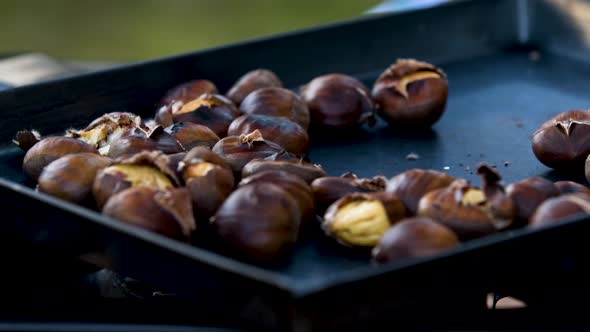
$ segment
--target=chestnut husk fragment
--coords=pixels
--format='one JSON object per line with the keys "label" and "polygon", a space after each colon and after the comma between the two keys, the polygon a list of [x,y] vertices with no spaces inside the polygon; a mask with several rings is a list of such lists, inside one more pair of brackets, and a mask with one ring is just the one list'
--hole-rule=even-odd
{"label": "chestnut husk fragment", "polygon": [[173,108],[172,113],[173,123],[185,122],[203,125],[211,129],[215,134],[221,138],[227,136],[227,130],[233,120],[241,114],[232,102],[223,96],[215,94],[204,94],[199,97],[183,105],[179,109]]}
{"label": "chestnut husk fragment", "polygon": [[300,88],[300,95],[310,111],[311,124],[316,127],[342,129],[358,127],[362,124],[367,123],[371,126],[375,124],[375,105],[368,89],[365,85],[355,78],[342,74],[328,74],[315,78],[305,85]]}
{"label": "chestnut husk fragment", "polygon": [[232,101],[235,105],[239,107],[243,100],[251,93],[262,88],[275,87],[283,87],[282,83],[275,73],[267,69],[257,69],[248,72],[238,79],[226,94],[226,97]]}
{"label": "chestnut husk fragment", "polygon": [[538,129],[534,132],[531,141],[532,150],[538,160],[545,165],[551,168],[558,169],[569,169],[582,168],[586,159],[590,153],[590,140],[587,139],[590,134],[590,111],[576,110],[571,110],[557,115],[546,122]]}
{"label": "chestnut husk fragment", "polygon": [[410,169],[393,177],[387,182],[386,191],[397,194],[400,198],[411,216],[416,215],[419,201],[424,195],[431,191],[447,187],[454,179],[453,177],[445,173],[434,170],[416,169]]}
{"label": "chestnut husk fragment", "polygon": [[546,179],[539,177],[532,177],[510,184],[506,189],[507,195],[511,198],[514,203],[516,216],[520,221],[521,224],[526,224],[539,205],[547,199],[560,195],[558,187],[552,182]]}
{"label": "chestnut husk fragment", "polygon": [[578,193],[589,194],[590,196],[590,188],[587,187],[579,183],[571,181],[556,181],[554,184],[558,189],[561,195],[568,194]]}
{"label": "chestnut husk fragment", "polygon": [[140,227],[160,234],[172,238],[182,240],[189,240],[196,228],[196,224],[193,216],[190,195],[186,188],[179,188],[164,190],[160,190],[153,188],[141,187],[127,189],[117,193],[110,198],[102,210],[103,214],[116,219],[122,222]]}
{"label": "chestnut husk fragment", "polygon": [[440,119],[445,110],[448,94],[448,83],[446,75],[441,69],[431,64],[413,59],[398,59],[395,63],[385,70],[374,83],[372,95],[377,104],[377,112],[379,116],[391,125],[400,128],[429,128]]}
{"label": "chestnut husk fragment", "polygon": [[243,101],[240,106],[240,110],[243,114],[271,116],[276,117],[284,117],[300,125],[307,131],[310,123],[310,114],[307,106],[300,96],[290,90],[278,87],[270,87],[256,90],[248,95]]}
{"label": "chestnut husk fragment", "polygon": [[186,123],[180,122],[164,128],[165,132],[171,135],[175,138],[185,151],[188,151],[197,146],[203,146],[211,148],[220,140],[219,136],[212,131],[212,130],[205,126],[193,123]]}
{"label": "chestnut husk fragment", "polygon": [[355,175],[346,174],[340,177],[329,176],[315,179],[311,184],[312,189],[314,193],[314,199],[317,211],[323,213],[330,205],[348,194],[357,192],[364,193],[384,191],[386,186],[387,180],[381,176],[377,176],[370,179],[357,178]]}
{"label": "chestnut husk fragment", "polygon": [[38,180],[38,187],[39,191],[73,203],[79,203],[87,201],[88,198],[92,196],[92,186],[96,175],[98,171],[112,164],[112,160],[94,153],[77,153],[67,155],[55,160],[45,167]]}
{"label": "chestnut husk fragment", "polygon": [[75,138],[57,136],[55,137],[47,137],[32,146],[27,152],[24,157],[22,166],[25,174],[30,178],[36,181],[45,167],[53,161],[69,154],[85,152],[98,154],[98,151],[94,147]]}
{"label": "chestnut husk fragment", "polygon": [[13,142],[14,143],[26,153],[30,148],[41,140],[41,136],[39,132],[35,130],[19,130],[15,135]]}
{"label": "chestnut husk fragment", "polygon": [[228,136],[238,136],[244,134],[249,134],[255,130],[259,130],[264,138],[280,145],[287,151],[299,156],[305,156],[309,150],[309,137],[307,131],[300,125],[286,118],[280,117],[275,117],[260,115],[250,115],[246,114],[239,117],[234,120],[229,127],[228,132]]}
{"label": "chestnut husk fragment", "polygon": [[247,260],[265,263],[274,262],[284,259],[291,251],[298,237],[301,213],[295,199],[285,190],[275,184],[267,183],[255,183],[239,187],[228,197],[211,220],[211,225],[215,232],[227,246],[238,256]]}
{"label": "chestnut husk fragment", "polygon": [[391,262],[395,262],[407,259],[432,256],[446,251],[460,244],[458,237],[451,229],[429,218],[421,217],[415,217],[402,220],[391,227],[387,231],[381,238],[380,243],[372,250],[372,260],[381,264]]}
{"label": "chestnut husk fragment", "polygon": [[328,176],[327,174],[320,165],[317,165],[300,160],[294,160],[268,159],[274,157],[272,156],[263,159],[256,159],[252,160],[245,165],[242,170],[242,178],[246,178],[261,172],[270,171],[283,171],[295,175],[299,177],[309,184],[311,184],[315,179]]}
{"label": "chestnut husk fragment", "polygon": [[108,156],[112,158],[119,158],[133,155],[143,151],[160,151],[166,154],[173,154],[185,151],[175,137],[168,133],[159,125],[150,132],[145,132],[144,130],[137,128],[132,129],[110,144]]}
{"label": "chestnut husk fragment", "polygon": [[187,103],[197,98],[206,93],[213,94],[217,94],[218,92],[217,88],[214,83],[208,80],[200,79],[198,80],[194,80],[180,84],[167,91],[160,101],[160,107],[169,105],[176,102],[179,102],[183,104]]}
{"label": "chestnut husk fragment", "polygon": [[590,195],[577,193],[575,194],[567,194],[545,200],[536,210],[529,220],[529,227],[536,228],[559,223],[564,218],[583,214],[590,215]]}
{"label": "chestnut husk fragment", "polygon": [[406,210],[402,202],[396,194],[388,192],[377,192],[373,193],[354,193],[348,194],[335,202],[327,209],[321,227],[326,234],[345,246],[354,247],[373,247],[377,245],[382,235],[386,232],[389,227],[402,219],[406,216]]}

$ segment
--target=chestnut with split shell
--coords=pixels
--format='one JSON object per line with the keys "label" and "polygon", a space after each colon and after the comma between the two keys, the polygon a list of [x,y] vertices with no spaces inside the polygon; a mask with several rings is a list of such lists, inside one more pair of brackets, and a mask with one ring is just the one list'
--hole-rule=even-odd
{"label": "chestnut with split shell", "polygon": [[226,94],[226,97],[230,99],[236,106],[240,106],[243,100],[251,93],[262,88],[275,87],[283,87],[282,83],[275,73],[267,69],[257,69],[248,72],[238,79],[234,85],[229,90]]}
{"label": "chestnut with split shell", "polygon": [[568,194],[552,198],[545,201],[539,206],[529,221],[529,227],[536,228],[548,225],[556,224],[565,218],[577,215],[590,215],[590,195],[577,193],[575,194]]}
{"label": "chestnut with split shell", "polygon": [[212,130],[218,137],[226,137],[228,128],[232,121],[240,115],[238,109],[234,106],[232,102],[223,96],[215,94],[204,94],[199,97],[184,104],[178,108],[173,108],[171,112],[174,123],[183,122],[194,123],[206,126]]}
{"label": "chestnut with split shell", "polygon": [[206,126],[192,123],[185,123],[181,122],[172,125],[165,128],[164,131],[174,137],[182,147],[184,151],[188,151],[197,146],[203,146],[211,148],[220,140],[219,136]]}
{"label": "chestnut with split shell", "polygon": [[386,186],[387,181],[383,176],[378,176],[368,179],[358,178],[354,175],[348,175],[339,177],[329,176],[315,179],[311,184],[312,189],[314,193],[314,198],[317,210],[321,213],[325,211],[331,204],[350,193],[361,192],[373,192],[384,191]]}
{"label": "chestnut with split shell", "polygon": [[299,159],[293,160],[275,159],[276,154],[263,159],[255,159],[247,163],[242,170],[242,178],[245,178],[261,172],[270,171],[283,171],[295,175],[299,177],[309,184],[311,184],[315,179],[328,176],[327,174],[320,165],[309,163]]}
{"label": "chestnut with split shell", "polygon": [[261,88],[253,92],[244,99],[240,106],[240,110],[243,114],[256,115],[260,115],[276,117],[284,117],[298,124],[307,130],[310,122],[310,116],[309,111],[304,101],[295,93],[287,89],[277,87]]}
{"label": "chestnut with split shell", "polygon": [[149,132],[146,132],[139,128],[135,128],[128,131],[109,145],[108,156],[112,158],[119,158],[133,155],[143,151],[160,151],[166,154],[173,154],[185,151],[175,137],[165,131],[161,126],[158,126]]}
{"label": "chestnut with split shell", "polygon": [[420,199],[426,194],[431,191],[447,187],[454,179],[453,177],[445,173],[434,170],[416,169],[411,169],[393,177],[387,182],[386,191],[394,193],[398,195],[404,204],[407,210],[409,215],[416,215]]}

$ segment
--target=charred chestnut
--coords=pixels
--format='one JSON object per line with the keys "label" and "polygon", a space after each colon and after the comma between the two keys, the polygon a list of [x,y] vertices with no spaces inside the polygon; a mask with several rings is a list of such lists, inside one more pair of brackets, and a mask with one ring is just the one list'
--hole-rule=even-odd
{"label": "charred chestnut", "polygon": [[428,128],[439,120],[445,110],[448,93],[448,83],[445,73],[440,69],[431,64],[413,59],[398,59],[395,63],[385,70],[376,81],[373,88],[372,95],[378,106],[378,114],[391,125],[398,127],[421,128]]}
{"label": "charred chestnut", "polygon": [[251,93],[259,89],[270,87],[282,87],[282,83],[275,73],[266,69],[257,69],[244,74],[231,88],[225,95],[236,105],[239,106],[246,97]]}
{"label": "charred chestnut", "polygon": [[590,196],[590,188],[587,187],[581,184],[571,181],[558,181],[554,183],[556,184],[555,185],[558,189],[560,194],[569,194],[578,193],[589,194]]}
{"label": "charred chestnut", "polygon": [[209,128],[219,137],[225,137],[227,134],[227,130],[232,121],[240,115],[240,113],[230,100],[221,95],[205,94],[198,98],[186,103],[179,108],[172,108],[172,117],[174,123],[185,122],[203,125]]}
{"label": "charred chestnut", "polygon": [[515,209],[512,200],[508,197],[503,188],[499,183],[501,178],[498,173],[486,165],[480,165],[477,170],[482,179],[482,189],[470,185],[468,181],[462,179],[456,180],[447,187],[430,192],[423,196],[418,205],[418,216],[431,218],[445,225],[454,231],[460,239],[466,240],[484,236],[504,229],[510,226],[514,218]]}
{"label": "charred chestnut", "polygon": [[234,136],[229,136],[222,139],[213,147],[212,151],[222,158],[225,162],[231,166],[233,171],[239,174],[246,163],[254,159],[262,159],[284,150],[281,146],[273,142],[265,140],[260,131],[256,130],[255,131],[246,135]]}
{"label": "charred chestnut", "polygon": [[150,132],[146,132],[141,129],[137,128],[127,131],[119,138],[110,144],[108,152],[108,156],[112,158],[118,158],[135,154],[144,151],[160,151],[166,154],[173,154],[185,151],[175,137],[165,131],[162,127],[158,126]]}
{"label": "charred chestnut", "polygon": [[124,190],[111,197],[103,208],[102,213],[125,223],[137,226],[160,234],[169,237],[182,240],[188,240],[196,229],[196,225],[193,216],[189,192],[184,188],[161,190],[145,187],[138,187]]}
{"label": "charred chestnut", "polygon": [[420,199],[426,194],[431,191],[447,187],[454,179],[453,177],[445,173],[433,170],[416,169],[412,169],[396,175],[387,182],[386,191],[394,193],[398,195],[404,204],[407,210],[409,215],[416,215]]}
{"label": "charred chestnut", "polygon": [[98,151],[92,146],[77,139],[65,137],[47,137],[32,146],[27,152],[24,157],[22,166],[25,174],[30,178],[36,181],[44,168],[53,161],[63,156],[70,154],[85,152],[98,154]]}
{"label": "charred chestnut", "polygon": [[278,160],[268,159],[274,157],[271,156],[264,159],[255,159],[247,163],[242,170],[242,178],[246,178],[258,173],[268,171],[283,171],[298,176],[310,185],[315,179],[328,176],[321,166],[299,160]]}
{"label": "charred chestnut", "polygon": [[357,192],[364,193],[383,191],[385,190],[387,180],[383,177],[377,176],[370,179],[357,178],[356,176],[345,176],[337,177],[329,176],[315,179],[311,184],[312,189],[314,193],[314,197],[316,208],[319,212],[323,212],[334,202],[348,194]]}
{"label": "charred chestnut", "polygon": [[41,136],[39,132],[35,130],[21,130],[16,133],[14,140],[13,138],[13,143],[20,147],[26,153],[30,148],[41,140]]}
{"label": "charred chestnut", "polygon": [[238,188],[228,197],[211,220],[211,224],[216,233],[236,254],[246,259],[261,262],[268,262],[282,259],[290,252],[297,239],[301,214],[296,201],[288,192],[275,184],[267,183],[252,183]]}
{"label": "charred chestnut", "polygon": [[341,74],[328,74],[316,78],[311,81],[302,87],[300,93],[302,98],[309,109],[312,125],[319,127],[337,128],[339,129],[356,127],[364,123],[374,124],[375,120],[374,115],[374,103],[366,86],[355,78]]}
{"label": "charred chestnut", "polygon": [[397,195],[387,192],[379,192],[377,193],[356,193],[348,194],[332,204],[325,213],[322,228],[326,234],[332,237],[342,244],[347,246],[356,247],[375,247],[383,235],[391,225],[404,218],[406,210],[403,204]]}
{"label": "charred chestnut", "polygon": [[271,116],[276,117],[284,117],[300,125],[307,131],[310,121],[310,116],[308,108],[300,97],[292,91],[278,87],[270,87],[257,90],[248,95],[243,101],[240,106],[240,110],[243,114]]}
{"label": "charred chestnut", "polygon": [[228,130],[228,136],[237,136],[250,133],[255,130],[259,130],[264,138],[282,146],[285,150],[299,156],[303,156],[307,154],[309,149],[309,137],[306,130],[296,123],[282,117],[275,117],[259,115],[242,115],[234,120]]}
{"label": "charred chestnut", "polygon": [[40,191],[59,198],[75,203],[79,203],[87,200],[91,195],[93,182],[98,171],[110,165],[112,160],[94,153],[79,153],[66,155],[55,160],[45,167],[38,180],[38,187]]}
{"label": "charred chestnut", "polygon": [[532,177],[527,179],[511,184],[506,188],[506,192],[513,202],[514,201],[516,217],[526,223],[541,203],[545,200],[560,194],[558,187],[552,182],[546,179],[539,177]]}
{"label": "charred chestnut", "polygon": [[534,228],[559,223],[562,219],[576,215],[586,214],[590,214],[590,195],[576,193],[578,194],[568,194],[552,198],[545,201],[539,206],[529,221],[529,226]]}
{"label": "charred chestnut", "polygon": [[212,130],[205,126],[192,123],[183,123],[181,122],[167,127],[163,130],[175,138],[184,150],[188,151],[197,146],[203,146],[211,148],[220,140],[219,136],[215,134]]}
{"label": "charred chestnut", "polygon": [[590,152],[590,140],[587,139],[590,134],[590,111],[572,110],[557,115],[545,123],[538,129],[534,132],[531,141],[532,149],[537,159],[542,163],[549,167],[556,169],[581,168]]}
{"label": "charred chestnut", "polygon": [[460,243],[455,233],[447,227],[429,218],[419,217],[415,217],[402,220],[389,228],[381,238],[378,245],[373,249],[372,254],[373,260],[379,263],[384,263],[420,257],[426,257],[438,254],[448,250],[456,246]]}

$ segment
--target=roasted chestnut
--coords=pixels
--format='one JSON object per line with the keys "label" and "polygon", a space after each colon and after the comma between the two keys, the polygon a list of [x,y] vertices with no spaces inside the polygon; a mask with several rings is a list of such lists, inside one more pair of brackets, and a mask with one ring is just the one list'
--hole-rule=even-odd
{"label": "roasted chestnut", "polygon": [[350,76],[342,74],[328,74],[316,78],[311,81],[302,87],[300,93],[302,98],[309,109],[312,126],[342,129],[356,127],[364,123],[375,124],[374,103],[366,86],[358,80]]}
{"label": "roasted chestnut", "polygon": [[275,73],[266,69],[257,69],[246,73],[236,82],[226,94],[226,97],[230,99],[235,105],[239,106],[246,97],[251,93],[259,89],[270,87],[282,87],[282,83]]}
{"label": "roasted chestnut", "polygon": [[379,116],[393,126],[409,128],[428,128],[439,120],[445,110],[448,93],[448,82],[445,73],[440,69],[431,64],[413,59],[398,59],[395,63],[385,70],[375,82],[372,93],[373,97],[376,102]]}
{"label": "roasted chestnut", "polygon": [[113,195],[118,192],[131,187],[148,187],[158,189],[169,189],[179,185],[179,181],[174,171],[169,168],[167,156],[158,151],[144,151],[127,158],[120,158],[115,160],[114,164],[99,171],[95,177],[92,189],[98,207],[102,208],[108,199]]}
{"label": "roasted chestnut", "polygon": [[79,203],[86,201],[88,197],[91,197],[93,182],[98,171],[110,165],[112,160],[94,153],[77,153],[67,155],[55,160],[44,168],[38,180],[38,188],[40,192],[43,192],[70,202]]}
{"label": "roasted chestnut", "polygon": [[419,202],[417,215],[421,217],[429,217],[445,225],[454,231],[460,239],[467,240],[491,234],[509,227],[514,219],[515,209],[512,201],[499,183],[501,179],[498,173],[487,165],[479,165],[476,172],[482,177],[482,188],[472,187],[467,180],[459,179],[451,183],[448,187],[432,191],[423,196]]}
{"label": "roasted chestnut", "polygon": [[234,136],[229,136],[222,139],[211,150],[221,157],[225,162],[231,166],[233,171],[239,174],[246,163],[254,159],[259,159],[267,157],[284,150],[281,146],[273,142],[265,140],[259,130],[255,130],[255,131],[246,135]]}
{"label": "roasted chestnut", "polygon": [[181,240],[188,240],[196,229],[196,226],[192,211],[190,196],[186,188],[182,188],[162,190],[146,187],[138,187],[126,189],[117,193],[110,198],[102,210],[103,214],[116,219],[122,222],[140,227],[160,234],[169,237]]}
{"label": "roasted chestnut", "polygon": [[313,196],[313,192],[311,188],[304,180],[297,176],[283,171],[264,171],[242,179],[238,186],[242,186],[253,183],[261,183],[266,182],[275,184],[284,189],[295,198],[302,214],[301,225],[302,229],[307,224],[311,222],[315,219],[315,206]]}
{"label": "roasted chestnut", "polygon": [[322,224],[322,228],[326,234],[332,237],[342,244],[347,246],[356,247],[375,247],[383,235],[391,225],[397,222],[405,217],[406,211],[404,205],[396,194],[388,192],[379,192],[377,193],[355,193],[349,194],[336,201],[327,209]]}
{"label": "roasted chestnut", "polygon": [[308,108],[300,97],[292,91],[278,87],[270,87],[256,90],[248,95],[242,102],[240,106],[240,110],[243,114],[260,115],[279,117],[284,117],[300,125],[307,131],[310,121],[310,116]]}
{"label": "roasted chestnut", "polygon": [[181,164],[187,153],[185,152],[181,152],[179,153],[167,155],[167,168],[172,171],[173,171],[176,176],[177,179],[182,180],[182,175],[179,169]]}
{"label": "roasted chestnut", "polygon": [[445,173],[433,170],[415,169],[411,169],[393,177],[387,182],[386,191],[397,194],[400,198],[408,211],[408,215],[416,215],[419,201],[425,194],[431,191],[447,187],[454,179],[453,177]]}
{"label": "roasted chestnut", "polygon": [[301,215],[296,201],[288,192],[277,185],[269,183],[253,183],[238,188],[228,197],[211,220],[211,225],[226,245],[238,255],[246,259],[261,262],[270,262],[280,260],[288,254],[297,240]]}
{"label": "roasted chestnut", "polygon": [[13,138],[13,143],[20,147],[26,153],[30,148],[41,140],[41,136],[39,132],[35,130],[21,130],[16,133],[14,140]]}
{"label": "roasted chestnut", "polygon": [[184,150],[188,151],[197,146],[204,146],[211,148],[220,140],[219,136],[215,134],[212,130],[205,126],[192,123],[182,123],[177,123],[167,127],[163,130],[175,138]]}
{"label": "roasted chestnut", "polygon": [[545,123],[538,129],[533,134],[531,141],[533,151],[537,159],[542,163],[549,167],[556,169],[565,169],[582,168],[584,162],[590,153],[590,140],[586,139],[590,136],[590,111],[572,110],[557,115]]}
{"label": "roasted chestnut", "polygon": [[299,160],[280,160],[268,159],[273,157],[275,155],[262,159],[255,159],[247,163],[242,170],[242,178],[246,178],[258,173],[268,171],[283,171],[298,176],[310,185],[315,179],[328,176],[321,166]]}
{"label": "roasted chestnut", "polygon": [[231,168],[220,158],[210,150],[204,147],[196,147],[187,153],[184,159],[179,165],[179,170],[185,183],[191,194],[193,208],[193,212],[198,223],[207,224],[210,217],[214,214],[224,201],[232,192],[234,185],[234,178]]}
{"label": "roasted chestnut", "polygon": [[558,189],[560,194],[565,194],[582,193],[589,194],[590,196],[590,188],[587,187],[581,184],[571,181],[558,181],[554,183],[555,185]]}
{"label": "roasted chestnut", "polygon": [[560,194],[558,187],[552,182],[546,179],[539,177],[533,177],[511,184],[506,188],[506,192],[513,202],[514,201],[516,217],[525,223],[526,223],[541,203],[545,200]]}
{"label": "roasted chestnut", "polygon": [[91,122],[85,129],[80,130],[70,129],[66,131],[66,136],[79,139],[93,146],[98,149],[101,155],[108,156],[111,143],[117,140],[129,130],[137,128],[141,131],[148,131],[148,127],[145,125],[140,117],[134,114],[125,112],[112,112],[104,115]]}
{"label": "roasted chestnut", "polygon": [[144,130],[137,128],[132,129],[124,133],[122,136],[111,143],[108,152],[108,156],[112,158],[118,158],[135,154],[142,151],[160,151],[166,154],[173,154],[185,151],[184,150],[180,143],[177,141],[175,137],[168,133],[160,126],[158,126],[150,132],[145,132]]}
{"label": "roasted chestnut", "polygon": [[383,177],[377,176],[370,179],[357,178],[356,176],[343,176],[339,177],[329,176],[315,179],[311,184],[312,189],[314,193],[314,198],[317,210],[321,213],[327,209],[334,202],[348,194],[358,192],[376,192],[385,190],[387,180]]}
{"label": "roasted chestnut", "polygon": [[402,220],[388,229],[372,252],[373,260],[378,263],[385,263],[420,257],[426,257],[438,254],[446,251],[456,246],[460,243],[455,233],[447,227],[429,218],[421,217],[415,217]]}
{"label": "roasted chestnut", "polygon": [[33,145],[27,152],[24,157],[22,166],[25,174],[36,182],[44,167],[53,161],[65,155],[84,152],[99,154],[98,151],[92,146],[78,139],[59,136],[61,137],[48,137]]}
{"label": "roasted chestnut", "polygon": [[545,201],[540,205],[532,216],[529,222],[529,226],[534,228],[559,223],[562,219],[576,215],[586,214],[590,214],[590,195],[577,193],[575,194],[568,194],[552,198]]}
{"label": "roasted chestnut", "polygon": [[275,117],[259,115],[242,115],[234,120],[228,130],[228,136],[237,136],[250,133],[255,130],[259,130],[265,139],[269,140],[278,144],[287,151],[299,156],[305,156],[309,150],[309,137],[306,130],[296,123],[282,117]]}
{"label": "roasted chestnut", "polygon": [[218,92],[217,88],[214,83],[208,80],[200,79],[183,83],[174,87],[166,92],[165,96],[160,100],[160,106],[166,106],[176,102],[180,102],[183,104],[187,103],[197,98],[206,93],[211,94],[217,94]]}
{"label": "roasted chestnut", "polygon": [[209,94],[204,94],[198,98],[188,102],[178,109],[172,109],[172,117],[174,123],[185,122],[200,124],[210,128],[218,137],[225,137],[227,134],[227,130],[232,121],[240,115],[240,113],[230,100],[221,95]]}

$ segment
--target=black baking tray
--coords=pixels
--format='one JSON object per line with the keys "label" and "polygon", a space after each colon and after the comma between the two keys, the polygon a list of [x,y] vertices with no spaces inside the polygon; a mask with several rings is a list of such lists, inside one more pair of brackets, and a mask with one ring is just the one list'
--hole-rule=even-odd
{"label": "black baking tray", "polygon": [[[471,241],[443,255],[374,267],[366,255],[344,250],[317,233],[298,245],[288,263],[271,266],[254,266],[209,249],[187,245],[116,221],[80,207],[35,192],[20,170],[23,154],[9,142],[18,129],[33,128],[45,134],[58,133],[69,127],[81,127],[106,112],[127,110],[149,118],[159,97],[173,85],[195,78],[211,78],[223,92],[243,73],[261,66],[275,71],[287,86],[294,89],[318,75],[333,72],[352,74],[371,86],[378,74],[398,57],[412,57],[435,63],[448,74],[450,94],[445,115],[429,132],[400,133],[382,124],[343,135],[313,135],[310,158],[335,176],[350,170],[361,176],[392,175],[413,167],[438,169],[480,184],[472,171],[480,161],[495,165],[507,183],[535,175],[584,182],[583,174],[559,174],[537,162],[530,148],[530,135],[543,121],[566,109],[586,109],[590,103],[590,66],[587,46],[589,5],[584,1],[481,0],[477,1],[456,1],[440,7],[377,16],[117,68],[0,92],[0,203],[3,233],[23,238],[33,250],[55,251],[78,257],[157,286],[166,291],[254,322],[262,328],[286,330],[314,330],[367,328],[380,323],[426,325],[476,315],[485,309],[485,295],[492,290],[542,303],[543,293],[573,292],[586,279],[588,218],[581,216],[542,230],[517,230]],[[404,159],[411,151],[421,156],[417,161]]]}

